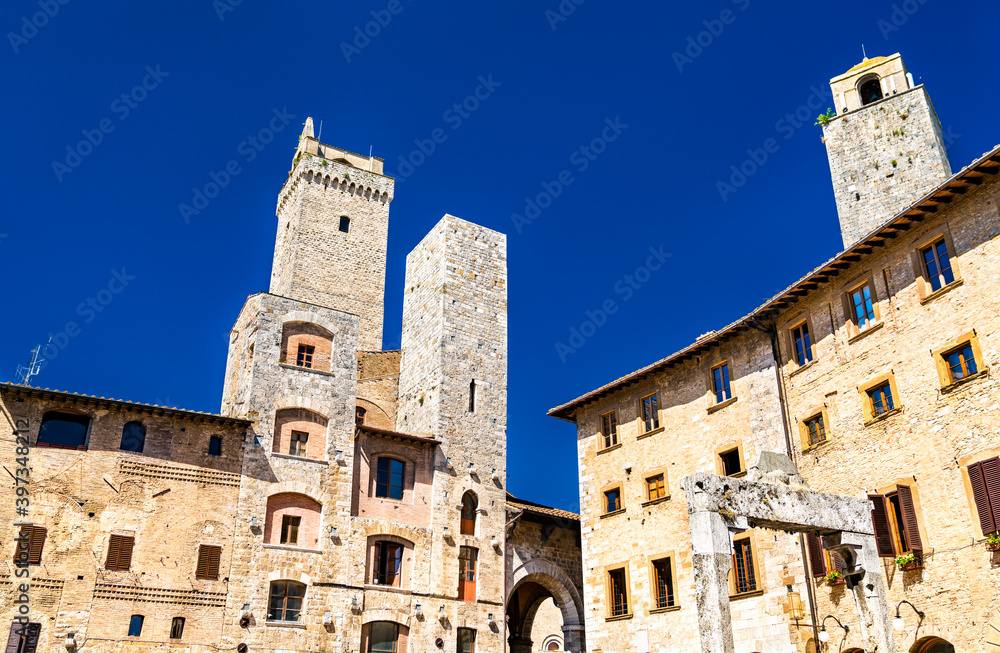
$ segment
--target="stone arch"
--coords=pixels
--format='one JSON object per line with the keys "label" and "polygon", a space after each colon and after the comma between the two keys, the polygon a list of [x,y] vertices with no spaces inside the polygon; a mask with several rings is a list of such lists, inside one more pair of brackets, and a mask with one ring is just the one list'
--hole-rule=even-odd
{"label": "stone arch", "polygon": [[918,640],[908,649],[909,653],[955,653],[955,648],[949,641],[939,637],[933,636],[923,637]]}
{"label": "stone arch", "polygon": [[876,73],[871,73],[860,78],[856,86],[862,106],[865,106],[884,98],[884,93],[881,84],[881,78]]}
{"label": "stone arch", "polygon": [[301,322],[310,323],[323,328],[332,334],[337,335],[340,329],[336,324],[318,313],[310,311],[303,311],[291,311],[283,316],[281,322],[283,326],[288,323]]}
{"label": "stone arch", "polygon": [[322,494],[319,487],[300,481],[283,481],[283,482],[271,484],[268,489],[267,494],[268,497],[284,493],[305,495],[314,501],[322,504],[321,498]]}
{"label": "stone arch", "polygon": [[281,569],[277,570],[274,570],[268,573],[268,582],[287,580],[298,582],[307,586],[307,587],[311,585],[311,577],[303,572],[289,569]]}
{"label": "stone arch", "polygon": [[329,421],[334,412],[333,408],[327,403],[309,397],[295,396],[281,396],[274,399],[273,406],[276,412],[280,410],[295,408],[304,409],[316,414]]}
{"label": "stone arch", "polygon": [[393,416],[384,408],[379,404],[371,400],[358,396],[356,399],[356,406],[365,409],[366,413],[366,420],[365,424],[377,428],[382,428],[388,430],[392,430],[393,424]]}
{"label": "stone arch", "polygon": [[394,609],[371,609],[365,611],[362,617],[362,625],[366,625],[373,622],[393,622],[409,628],[411,620],[410,615]]}
{"label": "stone arch", "polygon": [[[529,639],[535,615],[542,602],[550,597],[555,600],[561,613],[565,649],[571,651],[581,651],[584,622],[582,597],[579,590],[565,571],[549,560],[536,558],[524,563],[509,575],[506,601],[509,631],[511,635],[509,650],[513,653],[530,652],[532,644]],[[528,592],[527,596],[520,595],[521,590]]]}

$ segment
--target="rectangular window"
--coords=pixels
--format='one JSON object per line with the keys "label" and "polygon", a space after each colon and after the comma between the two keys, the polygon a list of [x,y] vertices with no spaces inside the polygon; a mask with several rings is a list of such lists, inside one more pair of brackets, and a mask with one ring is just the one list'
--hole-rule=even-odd
{"label": "rectangular window", "polygon": [[460,549],[459,561],[460,565],[458,599],[466,601],[475,601],[476,597],[476,572],[478,556],[478,549],[471,547],[462,546]]}
{"label": "rectangular window", "polygon": [[376,497],[387,498],[398,500],[403,500],[403,483],[405,464],[401,461],[386,457],[380,457],[377,461],[375,491]]}
{"label": "rectangular window", "polygon": [[629,613],[628,598],[627,577],[625,569],[608,570],[609,613],[611,617],[625,616]]}
{"label": "rectangular window", "polygon": [[370,645],[367,653],[397,653],[398,629],[398,625],[392,622],[374,622],[369,625],[369,631]]}
{"label": "rectangular window", "polygon": [[313,364],[314,346],[301,344],[298,346],[296,364],[297,366],[307,368],[312,368]]}
{"label": "rectangular window", "polygon": [[468,628],[458,628],[457,631],[458,636],[457,640],[457,653],[475,653],[476,630]]}
{"label": "rectangular window", "polygon": [[216,580],[219,578],[219,568],[222,550],[221,546],[205,545],[201,545],[199,548],[195,577],[199,579]]}
{"label": "rectangular window", "polygon": [[141,635],[144,619],[144,615],[132,615],[130,620],[128,632],[128,636],[137,637]]}
{"label": "rectangular window", "polygon": [[182,639],[183,634],[185,619],[181,617],[176,617],[172,619],[170,634],[170,639]]}
{"label": "rectangular window", "polygon": [[605,514],[615,512],[621,509],[621,488],[613,488],[615,489],[608,490],[604,492]]}
{"label": "rectangular window", "polygon": [[282,519],[280,539],[280,543],[293,545],[297,544],[298,533],[301,520],[301,516],[283,515]]}
{"label": "rectangular window", "polygon": [[361,426],[365,425],[367,412],[365,408],[358,406],[356,407],[355,420],[356,426]]}
{"label": "rectangular window", "polygon": [[350,218],[345,216],[341,216],[339,220],[339,231],[344,233],[348,233],[350,229]]}
{"label": "rectangular window", "polygon": [[738,446],[732,449],[720,452],[719,454],[720,465],[723,475],[730,476],[739,476],[745,473],[743,466],[742,456]]}
{"label": "rectangular window", "polygon": [[390,542],[376,542],[374,552],[374,566],[373,583],[393,587],[399,587],[401,579],[401,565],[403,550],[403,546]]}
{"label": "rectangular window", "polygon": [[734,541],[734,559],[733,568],[735,575],[735,594],[741,594],[756,591],[757,587],[756,572],[754,567],[754,563],[751,538],[750,537]]}
{"label": "rectangular window", "polygon": [[881,557],[892,557],[905,553],[922,551],[922,540],[918,524],[912,492],[909,486],[898,485],[895,490],[884,495],[868,495],[873,505],[872,518],[878,552]]}
{"label": "rectangular window", "polygon": [[791,329],[795,360],[800,367],[813,360],[813,355],[811,338],[807,321]]}
{"label": "rectangular window", "polygon": [[5,648],[5,653],[36,653],[41,628],[41,624],[33,622],[25,624],[18,622],[13,622],[10,630],[7,644]]}
{"label": "rectangular window", "polygon": [[823,415],[819,414],[809,419],[805,420],[805,425],[808,437],[809,446],[813,446],[822,442],[826,441],[826,432]]}
{"label": "rectangular window", "polygon": [[666,608],[675,606],[675,600],[674,587],[672,575],[671,562],[669,558],[652,561],[654,580],[654,608],[659,609]]}
{"label": "rectangular window", "polygon": [[894,404],[891,385],[888,381],[866,391],[869,398],[872,417],[876,417],[886,413],[894,409]]}
{"label": "rectangular window", "polygon": [[278,581],[271,582],[267,620],[275,621],[299,622],[306,585],[291,581]]}
{"label": "rectangular window", "polygon": [[641,398],[641,410],[644,432],[649,432],[659,428],[658,409],[658,396],[655,394]]}
{"label": "rectangular window", "polygon": [[927,281],[930,285],[932,291],[936,291],[953,282],[955,279],[945,238],[941,238],[922,250],[921,254]]}
{"label": "rectangular window", "polygon": [[946,353],[944,357],[948,367],[950,377],[953,382],[961,380],[978,372],[978,368],[971,343],[967,343],[959,348]]}
{"label": "rectangular window", "polygon": [[666,497],[665,474],[661,473],[645,478],[647,490],[647,499],[650,501],[661,498]]}
{"label": "rectangular window", "polygon": [[210,436],[209,447],[208,454],[214,456],[221,456],[222,452],[222,438],[218,436]]}
{"label": "rectangular window", "polygon": [[16,566],[21,567],[28,565],[36,565],[41,563],[42,551],[47,531],[44,527],[27,525],[21,527],[15,550],[14,562]]}
{"label": "rectangular window", "polygon": [[730,384],[730,375],[728,363],[724,363],[712,368],[712,389],[715,396],[715,403],[718,404],[730,399],[732,396]]}
{"label": "rectangular window", "polygon": [[618,444],[618,425],[615,411],[611,411],[601,416],[601,425],[603,441],[603,448],[608,448]]}
{"label": "rectangular window", "polygon": [[1000,530],[1000,457],[994,457],[968,466],[968,473],[982,533],[987,536]]}
{"label": "rectangular window", "polygon": [[853,319],[858,330],[863,331],[873,325],[876,319],[874,305],[875,299],[869,281],[849,292],[849,296]]}
{"label": "rectangular window", "polygon": [[308,439],[308,434],[304,432],[292,430],[291,433],[291,438],[289,450],[289,455],[302,457],[306,456],[307,443]]}
{"label": "rectangular window", "polygon": [[112,534],[109,539],[109,545],[105,568],[109,570],[119,570],[126,571],[130,569],[131,559],[134,542],[134,537]]}

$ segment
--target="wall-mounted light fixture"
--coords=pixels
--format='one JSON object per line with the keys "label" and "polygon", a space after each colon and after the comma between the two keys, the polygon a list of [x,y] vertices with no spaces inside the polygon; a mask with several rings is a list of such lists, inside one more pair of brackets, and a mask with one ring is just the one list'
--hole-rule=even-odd
{"label": "wall-mounted light fixture", "polygon": [[329,531],[329,535],[331,540],[336,540],[339,536],[339,532],[337,527],[335,526],[331,526]]}
{"label": "wall-mounted light fixture", "polygon": [[344,456],[344,452],[341,450],[335,450],[334,455],[335,461],[339,463],[340,463],[344,462],[345,457]]}
{"label": "wall-mounted light fixture", "polygon": [[446,457],[445,465],[447,469],[453,469],[453,465],[452,461],[450,457]]}
{"label": "wall-mounted light fixture", "polygon": [[498,481],[500,480],[500,476],[498,470],[494,468],[495,469],[492,469],[491,477],[493,481]]}
{"label": "wall-mounted light fixture", "polygon": [[445,607],[446,606],[442,605],[439,608],[438,616],[439,622],[444,623],[445,622],[447,618],[445,612]]}
{"label": "wall-mounted light fixture", "polygon": [[331,611],[325,611],[323,615],[322,622],[325,625],[331,625],[333,622],[332,615]]}
{"label": "wall-mounted light fixture", "polygon": [[476,474],[476,467],[475,463],[471,462],[468,464],[468,468],[470,475],[472,475]]}
{"label": "wall-mounted light fixture", "polygon": [[819,634],[819,640],[824,643],[829,642],[829,634],[825,628],[825,624],[828,619],[833,619],[845,632],[845,636],[849,631],[849,627],[844,625],[834,615],[827,615],[821,623],[821,630]]}
{"label": "wall-mounted light fixture", "polygon": [[492,626],[496,626],[496,622],[495,617],[493,613],[488,613],[488,617],[487,619],[488,625]]}
{"label": "wall-mounted light fixture", "polygon": [[491,546],[495,548],[499,545],[497,536],[493,535],[491,538]]}
{"label": "wall-mounted light fixture", "polygon": [[922,622],[926,614],[924,612],[917,609],[913,604],[906,600],[902,600],[897,604],[895,616],[893,620],[893,628],[897,631],[903,631],[905,628],[905,623],[900,614],[900,607],[904,604],[908,604]]}
{"label": "wall-mounted light fixture", "polygon": [[253,516],[250,521],[250,527],[252,528],[256,528],[259,526],[259,522],[258,518],[259,517]]}
{"label": "wall-mounted light fixture", "polygon": [[416,603],[414,607],[414,611],[415,615],[419,618],[423,616],[422,610],[422,606],[420,603]]}
{"label": "wall-mounted light fixture", "polygon": [[451,537],[451,532],[449,527],[445,526],[444,528],[443,526],[442,534],[445,539],[447,539]]}

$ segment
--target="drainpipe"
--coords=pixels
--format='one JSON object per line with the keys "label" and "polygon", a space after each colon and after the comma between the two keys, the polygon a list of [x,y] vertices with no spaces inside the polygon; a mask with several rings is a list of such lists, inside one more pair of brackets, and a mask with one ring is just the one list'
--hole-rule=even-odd
{"label": "drainpipe", "polygon": [[[780,352],[776,327],[773,323],[765,326],[755,319],[751,319],[748,324],[753,328],[768,335],[770,340],[772,351],[772,358],[775,368],[776,380],[782,419],[782,425],[786,447],[786,452],[790,460],[795,464],[784,390],[784,380],[780,370]],[[813,640],[818,650],[819,644],[818,617],[815,594],[807,560],[805,538],[804,534],[799,534],[800,555],[805,572],[807,593],[813,633]]]}

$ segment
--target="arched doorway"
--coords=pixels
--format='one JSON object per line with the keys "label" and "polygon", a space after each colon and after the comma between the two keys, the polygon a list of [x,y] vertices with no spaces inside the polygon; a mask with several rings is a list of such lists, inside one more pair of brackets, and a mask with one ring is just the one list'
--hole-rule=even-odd
{"label": "arched doorway", "polygon": [[955,653],[955,647],[945,640],[938,637],[928,637],[917,641],[910,650],[910,653]]}
{"label": "arched doorway", "polygon": [[[582,651],[582,627],[583,623],[579,608],[580,598],[576,589],[562,582],[568,579],[547,561],[531,561],[519,570],[533,572],[524,574],[515,583],[508,597],[506,612],[508,647],[509,653],[532,653],[550,645],[556,639],[560,648],[548,650]],[[547,567],[552,574],[531,567]],[[534,634],[536,622],[544,626]],[[554,629],[559,637],[549,637]],[[533,634],[540,639],[534,641]]]}

